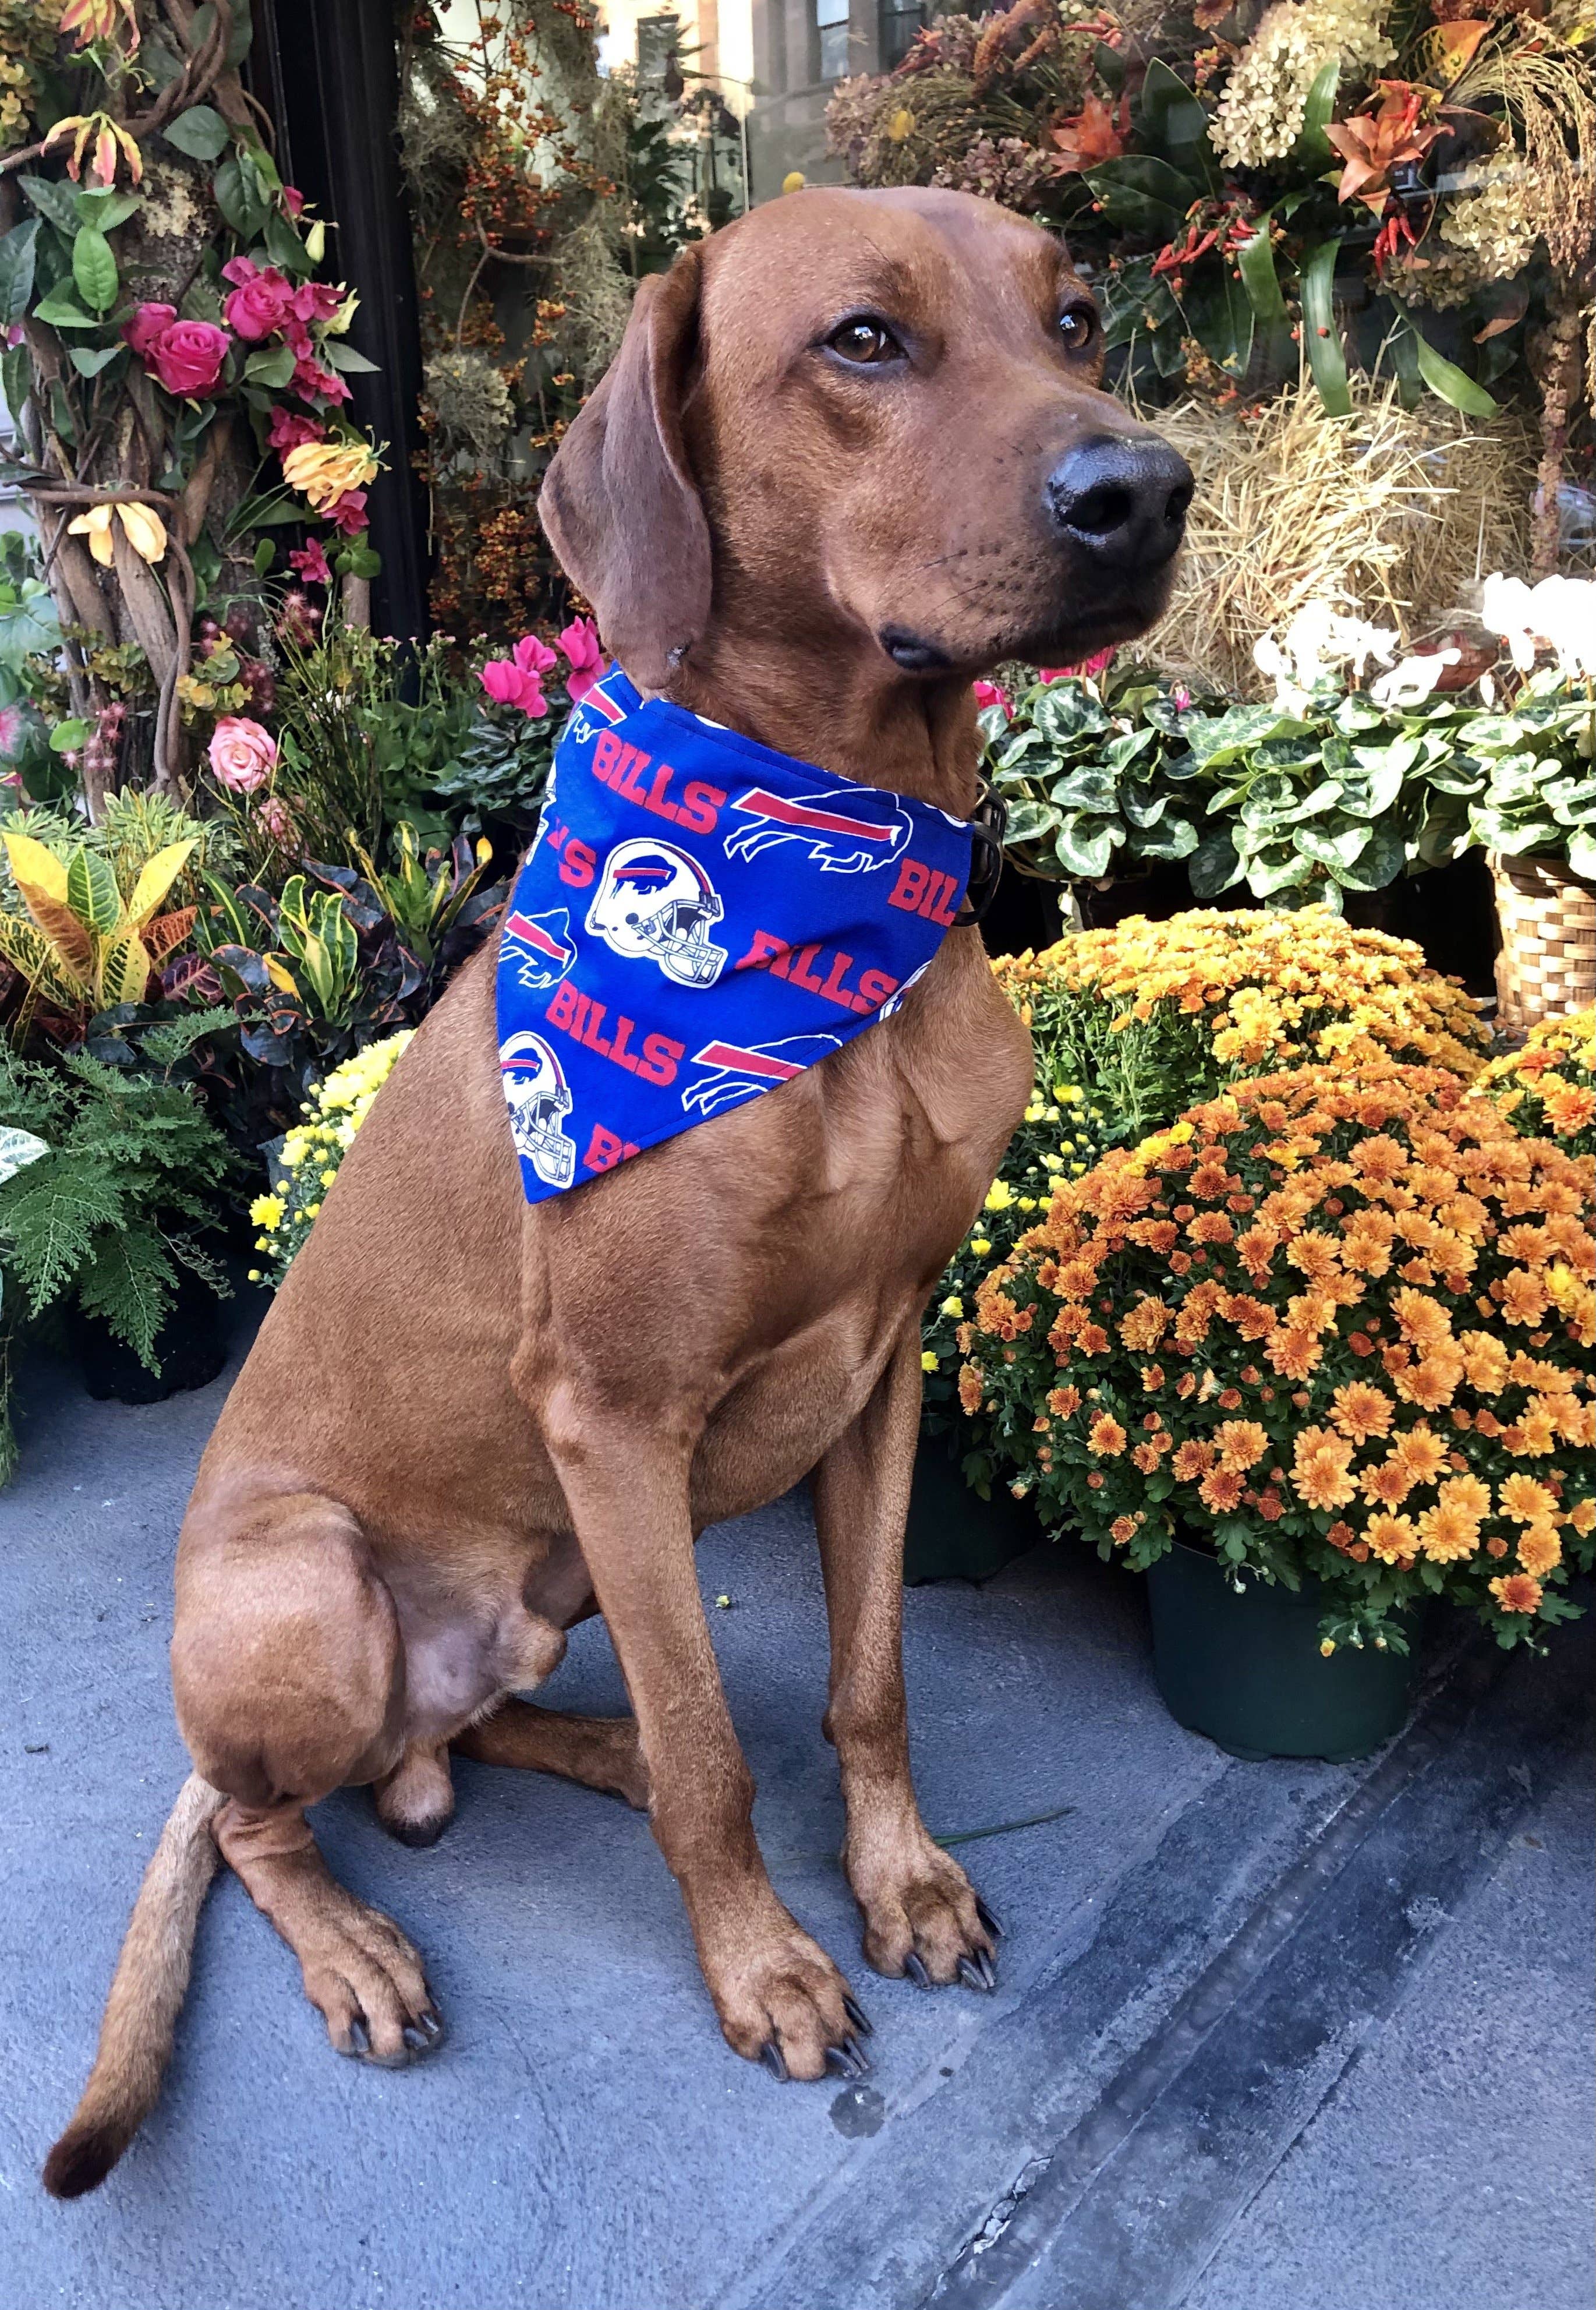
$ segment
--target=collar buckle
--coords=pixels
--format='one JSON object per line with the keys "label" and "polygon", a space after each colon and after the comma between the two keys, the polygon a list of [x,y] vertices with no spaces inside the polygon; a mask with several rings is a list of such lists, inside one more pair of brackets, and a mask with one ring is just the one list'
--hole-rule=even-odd
{"label": "collar buckle", "polygon": [[952,919],[958,928],[979,925],[988,911],[999,886],[1003,863],[1002,841],[1008,817],[1007,806],[984,779],[980,782],[976,804],[968,823],[972,839],[972,865],[964,904]]}

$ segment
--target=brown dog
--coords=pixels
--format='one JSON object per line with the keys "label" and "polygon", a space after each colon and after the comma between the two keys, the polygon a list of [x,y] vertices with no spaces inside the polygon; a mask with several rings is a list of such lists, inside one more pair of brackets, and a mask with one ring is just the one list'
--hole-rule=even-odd
{"label": "brown dog", "polygon": [[[154,2098],[186,1981],[195,1917],[219,1849],[294,1952],[337,2049],[390,2064],[426,2051],[440,2033],[419,1958],[401,1932],[330,1878],[305,1811],[341,1785],[375,1782],[381,1819],[407,1842],[429,1843],[452,1811],[448,1752],[564,1774],[647,1804],[728,2043],[786,2075],[854,2074],[861,2018],[840,1972],[775,1896],[750,1828],[751,1780],[730,1723],[694,1576],[693,1540],[704,1526],[771,1500],[811,1471],[833,1646],[826,1733],[837,1748],[846,1808],[846,1862],[872,1967],[922,1982],[990,1984],[993,1922],[921,1822],[909,1775],[900,1656],[900,1550],[920,1402],[919,1312],[977,1207],[1030,1088],[1028,1045],[968,929],[953,931],[903,1008],[786,1085],[536,1208],[524,1202],[497,1067],[491,953],[464,971],[384,1089],[232,1391],[204,1459],[179,1544],[172,1664],[178,1722],[195,1762],[136,1903],[84,2098],[45,2169],[52,2192],[75,2195],[102,2179]],[[976,799],[971,677],[1009,656],[1067,661],[1141,630],[1163,606],[1191,482],[1182,462],[1101,394],[1097,317],[1059,243],[997,207],[951,192],[806,192],[752,213],[643,285],[620,356],[553,461],[542,510],[565,569],[594,604],[607,645],[638,683],[790,754],[967,815]],[[574,1622],[598,1609],[609,1623],[637,1720],[582,1721],[509,1698],[551,1673]]]}

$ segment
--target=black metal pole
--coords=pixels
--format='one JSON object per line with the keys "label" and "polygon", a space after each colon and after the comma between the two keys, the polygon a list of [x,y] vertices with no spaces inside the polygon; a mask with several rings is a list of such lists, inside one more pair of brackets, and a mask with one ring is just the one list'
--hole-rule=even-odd
{"label": "black metal pole", "polygon": [[378,373],[351,376],[352,414],[385,448],[386,469],[369,494],[370,543],[382,558],[382,572],[373,582],[373,623],[377,631],[418,639],[428,631],[426,500],[411,460],[421,442],[416,416],[422,379],[418,308],[410,220],[397,163],[395,24],[390,0],[259,0],[248,78],[279,128],[281,170],[337,229],[329,251],[335,273],[360,293],[349,343],[378,366]]}

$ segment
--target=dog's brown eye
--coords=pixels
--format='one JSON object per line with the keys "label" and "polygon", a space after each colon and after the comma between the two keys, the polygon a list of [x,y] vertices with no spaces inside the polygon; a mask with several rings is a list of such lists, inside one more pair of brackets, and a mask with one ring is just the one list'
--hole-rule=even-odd
{"label": "dog's brown eye", "polygon": [[844,360],[856,365],[874,365],[894,359],[902,352],[896,340],[882,324],[866,316],[855,316],[842,323],[827,340],[828,346]]}
{"label": "dog's brown eye", "polygon": [[1096,317],[1091,308],[1084,306],[1076,306],[1066,309],[1059,317],[1058,327],[1061,337],[1067,350],[1071,352],[1080,352],[1089,345],[1096,333]]}

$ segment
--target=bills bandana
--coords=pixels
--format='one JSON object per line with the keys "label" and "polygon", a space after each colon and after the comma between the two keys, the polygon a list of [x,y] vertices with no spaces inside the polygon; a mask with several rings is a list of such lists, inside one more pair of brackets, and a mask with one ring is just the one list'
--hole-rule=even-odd
{"label": "bills bandana", "polygon": [[496,988],[501,1076],[527,1200],[538,1203],[790,1080],[893,1011],[936,952],[965,896],[972,863],[972,827],[924,803],[831,776],[657,699],[646,701],[615,668],[577,704],[557,749],[538,835],[517,877],[502,926]]}

